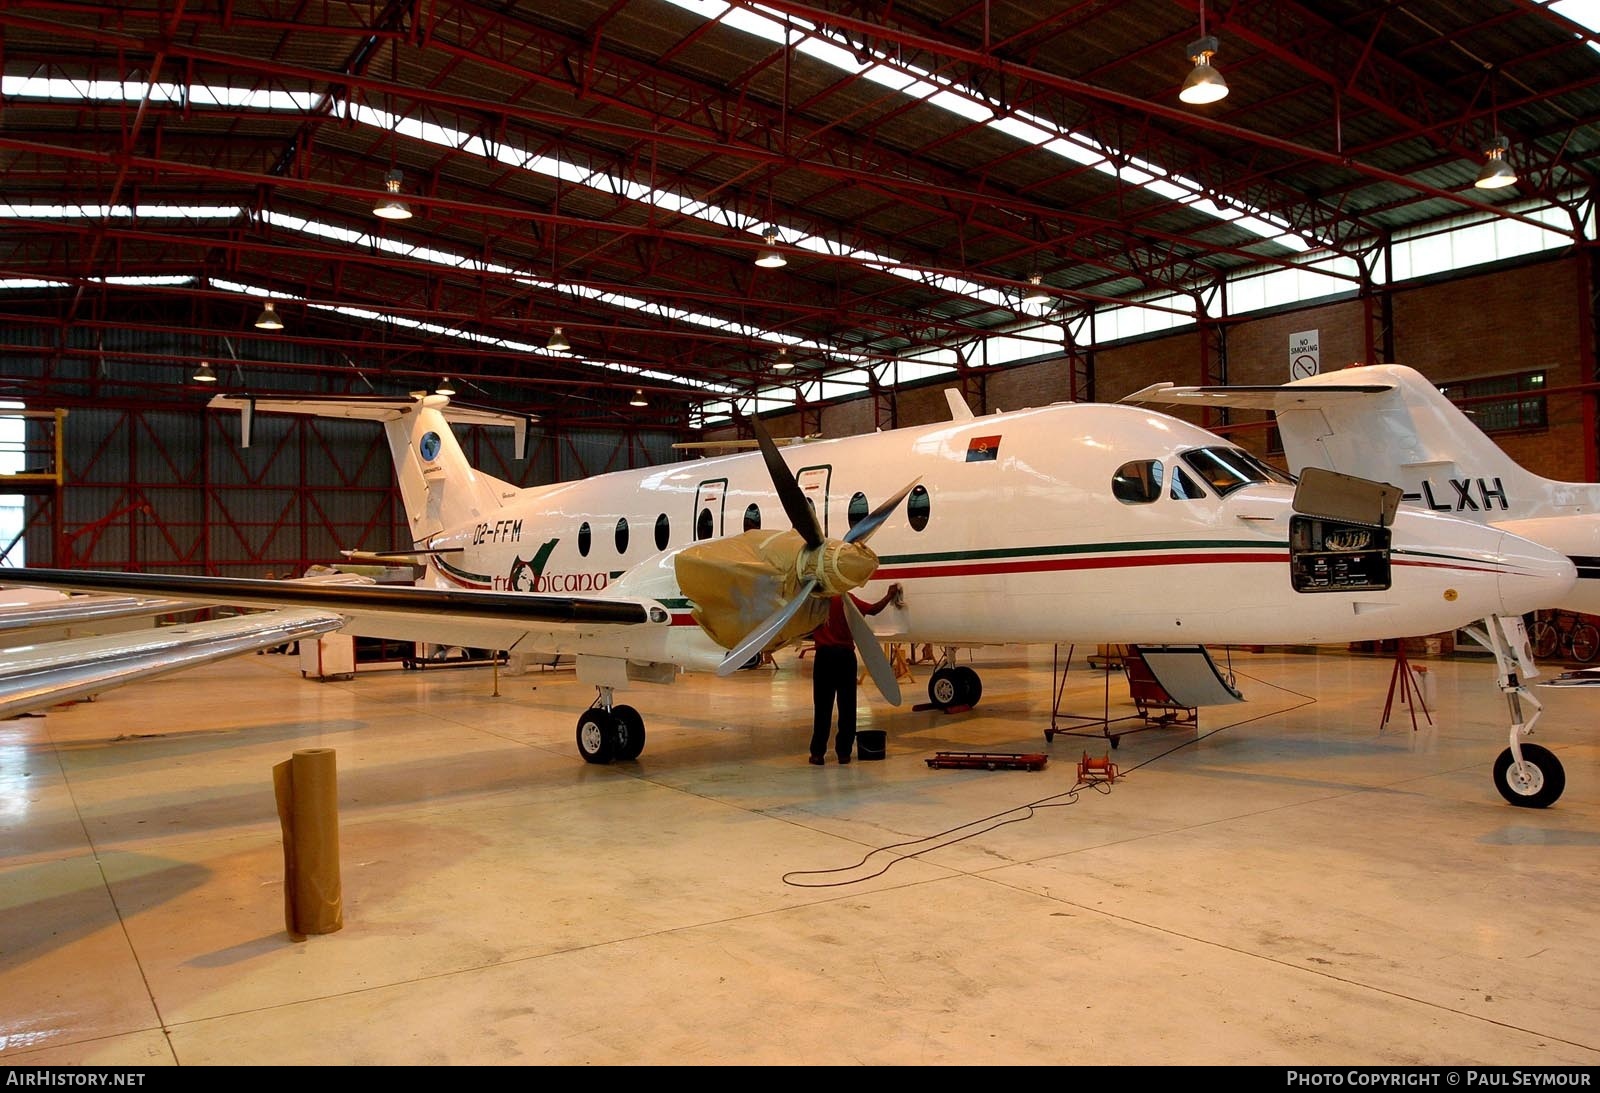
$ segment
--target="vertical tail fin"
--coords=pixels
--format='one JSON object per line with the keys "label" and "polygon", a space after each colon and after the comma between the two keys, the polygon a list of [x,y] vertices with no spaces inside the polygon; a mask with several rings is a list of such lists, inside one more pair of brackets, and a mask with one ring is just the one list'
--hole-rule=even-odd
{"label": "vertical tail fin", "polygon": [[[1412,369],[1394,364],[1347,368],[1293,384],[1282,390],[1306,393],[1303,404],[1277,406],[1277,423],[1291,469],[1312,465],[1402,486],[1409,501],[1468,517],[1499,519],[1545,515],[1554,483],[1522,468],[1479,428],[1428,379]],[[1381,382],[1391,389],[1357,399],[1317,401],[1311,393],[1319,386]]]}
{"label": "vertical tail fin", "polygon": [[512,487],[471,467],[442,409],[444,396],[426,395],[411,411],[383,422],[415,545],[421,544],[442,531],[484,519],[501,506]]}
{"label": "vertical tail fin", "polygon": [[364,419],[383,422],[414,544],[419,546],[443,530],[483,520],[516,492],[516,488],[470,466],[450,423],[508,426],[517,429],[516,457],[524,456],[527,427],[532,419],[523,415],[450,406],[446,396],[418,394],[409,399],[371,398],[314,399],[217,396],[208,405],[240,410],[243,429],[242,445],[248,448],[254,412],[285,413],[319,417]]}

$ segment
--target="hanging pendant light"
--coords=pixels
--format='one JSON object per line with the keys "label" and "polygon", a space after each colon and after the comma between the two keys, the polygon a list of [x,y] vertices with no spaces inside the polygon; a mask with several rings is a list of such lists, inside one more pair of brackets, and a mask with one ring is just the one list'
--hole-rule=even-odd
{"label": "hanging pendant light", "polygon": [[283,328],[284,324],[275,309],[275,304],[269,300],[264,305],[263,309],[254,324],[256,328],[267,330],[278,330]]}
{"label": "hanging pendant light", "polygon": [[758,253],[754,263],[759,267],[766,268],[781,268],[787,264],[785,257],[776,248],[779,238],[777,228],[769,226],[765,231],[763,237],[766,247]]}
{"label": "hanging pendant light", "polygon": [[411,218],[413,214],[406,203],[399,197],[404,179],[400,169],[391,169],[385,177],[386,195],[378,201],[372,211],[375,216],[390,220],[402,220]]}

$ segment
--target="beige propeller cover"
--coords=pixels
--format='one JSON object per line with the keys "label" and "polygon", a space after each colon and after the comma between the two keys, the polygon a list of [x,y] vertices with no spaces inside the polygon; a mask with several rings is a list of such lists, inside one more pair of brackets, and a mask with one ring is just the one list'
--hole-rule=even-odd
{"label": "beige propeller cover", "polygon": [[700,542],[679,552],[673,560],[678,586],[691,602],[691,615],[721,647],[731,649],[793,597],[808,579],[819,582],[815,593],[768,645],[768,652],[806,635],[827,620],[827,598],[856,589],[870,580],[880,561],[867,545],[830,539],[814,550],[808,550],[799,532],[755,529],[733,536]]}

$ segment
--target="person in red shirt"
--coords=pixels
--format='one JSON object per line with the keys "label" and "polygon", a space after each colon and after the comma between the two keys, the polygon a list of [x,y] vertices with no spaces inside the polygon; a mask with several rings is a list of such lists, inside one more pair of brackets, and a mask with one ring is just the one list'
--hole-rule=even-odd
{"label": "person in red shirt", "polygon": [[[855,646],[844,610],[842,596],[830,598],[828,619],[811,634],[815,647],[813,670],[814,723],[809,763],[822,766],[828,747],[833,709],[837,704],[838,722],[835,749],[839,764],[851,762],[856,733],[856,696],[858,669]],[[870,604],[851,594],[856,607],[865,615],[876,615],[891,603],[897,601],[901,591],[900,585],[894,583],[880,601]]]}

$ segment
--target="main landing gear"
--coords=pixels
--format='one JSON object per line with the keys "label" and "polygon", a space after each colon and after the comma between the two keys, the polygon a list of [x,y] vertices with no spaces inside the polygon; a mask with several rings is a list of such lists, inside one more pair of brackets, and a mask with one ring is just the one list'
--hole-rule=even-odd
{"label": "main landing gear", "polygon": [[928,684],[928,695],[933,706],[943,711],[958,707],[969,708],[976,706],[982,695],[982,680],[972,668],[952,664],[954,650],[946,647],[939,663],[931,675]]}
{"label": "main landing gear", "polygon": [[636,709],[627,705],[614,705],[612,687],[599,687],[596,702],[579,717],[576,730],[577,748],[586,762],[597,764],[607,764],[617,760],[635,760],[642,751],[646,737],[643,719]]}
{"label": "main landing gear", "polygon": [[[1523,619],[1492,617],[1484,620],[1483,627],[1467,627],[1467,634],[1496,655],[1499,687],[1507,697],[1512,722],[1509,732],[1509,746],[1499,754],[1493,766],[1493,778],[1497,790],[1508,803],[1518,807],[1543,808],[1553,804],[1565,790],[1564,767],[1553,753],[1540,745],[1520,742],[1522,737],[1530,734],[1542,711],[1542,706],[1519,679],[1520,660],[1514,649],[1528,647]],[[1524,698],[1534,707],[1532,716],[1523,723],[1521,702]]]}

